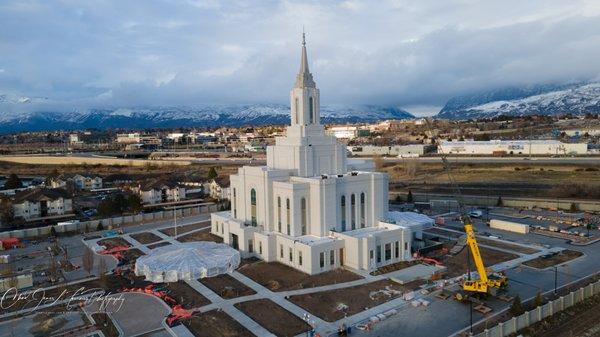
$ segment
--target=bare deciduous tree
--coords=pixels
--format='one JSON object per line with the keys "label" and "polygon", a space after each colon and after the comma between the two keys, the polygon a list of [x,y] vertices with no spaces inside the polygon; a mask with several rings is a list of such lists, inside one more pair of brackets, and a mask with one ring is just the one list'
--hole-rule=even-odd
{"label": "bare deciduous tree", "polygon": [[93,268],[95,260],[95,257],[93,251],[89,248],[87,248],[84,253],[84,255],[82,261],[82,266],[84,270],[88,272],[88,276],[91,275]]}

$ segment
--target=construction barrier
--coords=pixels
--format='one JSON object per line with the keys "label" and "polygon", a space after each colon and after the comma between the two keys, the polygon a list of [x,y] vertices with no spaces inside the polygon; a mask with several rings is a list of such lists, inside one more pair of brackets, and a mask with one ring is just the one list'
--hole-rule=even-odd
{"label": "construction barrier", "polygon": [[515,334],[519,331],[544,319],[560,311],[564,310],[597,294],[600,294],[600,281],[593,283],[558,298],[523,314],[501,323],[489,329],[485,329],[482,333],[475,335],[475,337],[504,337]]}

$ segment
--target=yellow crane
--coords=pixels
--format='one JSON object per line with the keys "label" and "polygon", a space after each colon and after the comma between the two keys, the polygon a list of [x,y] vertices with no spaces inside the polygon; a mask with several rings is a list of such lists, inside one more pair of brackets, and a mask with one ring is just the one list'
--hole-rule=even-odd
{"label": "yellow crane", "polygon": [[496,290],[506,287],[508,283],[506,276],[495,274],[488,275],[487,271],[480,253],[473,229],[473,227],[468,216],[463,219],[464,228],[466,233],[466,241],[474,261],[479,277],[479,278],[473,280],[469,278],[463,282],[463,291],[481,293],[491,293],[495,294]]}
{"label": "yellow crane", "polygon": [[[454,190],[461,215],[461,220],[463,223],[466,234],[466,242],[473,257],[479,277],[478,279],[471,279],[469,274],[467,278],[463,283],[462,287],[464,291],[472,293],[490,293],[495,296],[496,291],[508,285],[508,280],[506,276],[495,273],[489,275],[482,258],[479,249],[475,236],[472,223],[469,214],[465,211],[462,199],[460,188],[453,178],[448,160],[444,153],[440,153],[444,169],[446,172],[449,181]],[[457,299],[463,300],[464,296],[457,293]],[[429,123],[429,119],[426,119],[427,126],[431,129],[431,125]]]}

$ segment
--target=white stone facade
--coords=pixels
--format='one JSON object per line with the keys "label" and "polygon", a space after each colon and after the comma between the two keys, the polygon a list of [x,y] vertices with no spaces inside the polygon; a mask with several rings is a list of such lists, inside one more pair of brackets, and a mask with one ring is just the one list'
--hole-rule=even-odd
{"label": "white stone facade", "polygon": [[[231,211],[212,213],[211,218],[211,232],[223,238],[224,242],[240,250],[244,257],[254,256],[267,261],[277,261],[310,274],[316,274],[344,266],[355,269],[372,270],[385,265],[411,258],[411,244],[413,232],[410,226],[398,225],[389,219],[388,204],[388,176],[378,172],[351,170],[356,166],[373,167],[362,163],[349,163],[346,156],[346,147],[327,134],[320,123],[319,104],[319,92],[309,71],[305,46],[303,42],[301,66],[295,85],[291,92],[291,124],[286,128],[286,137],[276,137],[276,145],[267,147],[267,166],[243,166],[230,179]],[[384,249],[394,247],[391,254],[386,254]],[[377,259],[377,251],[381,251],[383,258]]]}

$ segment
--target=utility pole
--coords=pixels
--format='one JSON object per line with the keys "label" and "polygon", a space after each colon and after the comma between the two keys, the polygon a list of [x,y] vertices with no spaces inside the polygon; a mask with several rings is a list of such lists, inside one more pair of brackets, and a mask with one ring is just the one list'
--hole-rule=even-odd
{"label": "utility pole", "polygon": [[173,208],[173,212],[174,220],[175,230],[174,232],[175,234],[174,238],[177,238],[177,219],[176,214],[177,216],[176,212],[177,208],[175,205]]}

